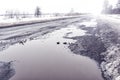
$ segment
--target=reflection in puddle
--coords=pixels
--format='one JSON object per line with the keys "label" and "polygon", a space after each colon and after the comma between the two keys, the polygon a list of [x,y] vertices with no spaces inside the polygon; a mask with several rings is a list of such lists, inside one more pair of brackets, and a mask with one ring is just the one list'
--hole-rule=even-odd
{"label": "reflection in puddle", "polygon": [[[60,30],[56,30],[55,32],[48,34],[42,38],[38,39],[40,40],[35,40],[28,42],[27,42],[23,45],[15,44],[17,45],[12,46],[6,50],[2,52],[0,52],[0,61],[12,61],[16,60],[15,65],[16,75],[9,80],[103,80],[101,76],[100,70],[98,68],[95,62],[89,58],[78,55],[73,54],[67,47],[68,46],[63,44],[57,45],[56,42],[64,43],[65,42],[70,43],[75,41],[68,39],[61,38],[67,34],[65,33],[71,33],[67,36],[76,36],[79,31],[81,35],[85,35],[84,31],[80,30],[77,32],[74,30],[78,30],[77,28],[75,29],[75,26],[68,26],[68,28],[64,28]],[[73,32],[74,32],[76,33],[74,34]],[[47,38],[44,38],[45,37]]]}

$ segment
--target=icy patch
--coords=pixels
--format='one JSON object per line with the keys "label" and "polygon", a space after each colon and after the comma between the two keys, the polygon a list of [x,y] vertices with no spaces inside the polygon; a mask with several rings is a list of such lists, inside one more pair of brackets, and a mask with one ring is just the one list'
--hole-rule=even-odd
{"label": "icy patch", "polygon": [[69,27],[65,29],[67,33],[67,37],[70,37],[81,36],[85,35],[86,31],[84,30],[80,30],[82,29],[78,28],[74,25],[69,25],[71,26],[67,26]]}
{"label": "icy patch", "polygon": [[91,21],[85,21],[81,23],[78,24],[80,25],[85,25],[87,27],[96,27],[97,25],[96,19],[92,19]]}
{"label": "icy patch", "polygon": [[68,25],[66,28],[62,28],[53,32],[48,34],[45,36],[44,37],[48,36],[47,37],[55,36],[53,35],[57,34],[60,35],[56,38],[67,37],[65,36],[70,37],[81,36],[85,35],[86,31],[79,28],[78,27],[78,26],[73,25]]}
{"label": "icy patch", "polygon": [[60,38],[63,37],[70,37],[81,36],[85,35],[86,31],[85,30],[81,30],[81,29],[74,25],[69,25],[68,27],[64,28],[63,28],[52,33],[53,34],[59,34],[58,38],[59,36]]}
{"label": "icy patch", "polygon": [[[81,29],[77,26],[73,25],[68,25],[67,27],[59,29],[60,30],[54,30],[56,31],[46,34],[46,35],[35,38],[36,39],[49,39],[47,38],[57,39],[58,43],[59,41],[64,43],[65,42],[72,43],[76,41],[77,40],[70,39],[71,37],[81,36],[86,35],[86,31]],[[56,36],[57,35],[59,36]],[[68,38],[69,38],[69,39],[68,39]]]}

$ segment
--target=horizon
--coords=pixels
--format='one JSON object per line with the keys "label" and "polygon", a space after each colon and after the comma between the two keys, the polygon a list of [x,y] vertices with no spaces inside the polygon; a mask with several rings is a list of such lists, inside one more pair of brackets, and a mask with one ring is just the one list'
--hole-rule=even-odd
{"label": "horizon", "polygon": [[[5,13],[7,11],[16,11],[24,13],[24,12],[27,13],[32,13],[34,12],[36,7],[39,6],[41,9],[42,13],[69,13],[73,8],[74,12],[85,13],[93,13],[98,14],[102,11],[103,7],[103,1],[105,0],[89,0],[91,1],[85,0],[70,0],[72,1],[64,0],[49,0],[51,1],[45,0],[11,0],[7,1],[9,0],[3,0],[5,1],[1,1],[0,6],[0,14]],[[109,0],[110,4],[115,4],[117,0]]]}

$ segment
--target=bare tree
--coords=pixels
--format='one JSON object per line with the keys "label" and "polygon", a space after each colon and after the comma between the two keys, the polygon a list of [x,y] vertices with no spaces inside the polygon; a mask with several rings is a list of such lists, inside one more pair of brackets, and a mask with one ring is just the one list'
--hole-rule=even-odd
{"label": "bare tree", "polygon": [[14,18],[14,14],[13,11],[6,11],[5,16],[9,18]]}
{"label": "bare tree", "polygon": [[35,16],[38,17],[41,15],[41,11],[39,7],[36,7],[35,12]]}
{"label": "bare tree", "polygon": [[17,19],[19,19],[20,15],[20,12],[19,11],[15,11],[14,13],[14,17]]}

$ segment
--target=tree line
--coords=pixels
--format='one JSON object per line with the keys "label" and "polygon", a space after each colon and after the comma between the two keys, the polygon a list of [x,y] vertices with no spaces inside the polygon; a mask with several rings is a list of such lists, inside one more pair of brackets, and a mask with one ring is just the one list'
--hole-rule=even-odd
{"label": "tree line", "polygon": [[102,13],[107,14],[120,14],[120,0],[117,0],[119,1],[115,4],[117,5],[113,5],[109,4],[109,1],[108,0],[104,0],[103,10]]}
{"label": "tree line", "polygon": [[38,5],[35,9],[33,14],[25,13],[26,12],[20,13],[19,11],[15,11],[11,10],[10,12],[10,10],[6,11],[4,16],[8,17],[9,18],[19,18],[20,17],[25,18],[30,16],[33,15],[36,17],[40,17],[42,13],[41,12],[40,6],[39,8]]}

